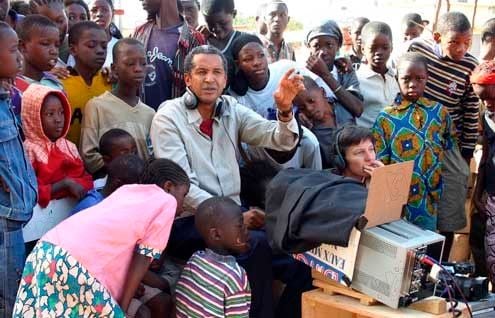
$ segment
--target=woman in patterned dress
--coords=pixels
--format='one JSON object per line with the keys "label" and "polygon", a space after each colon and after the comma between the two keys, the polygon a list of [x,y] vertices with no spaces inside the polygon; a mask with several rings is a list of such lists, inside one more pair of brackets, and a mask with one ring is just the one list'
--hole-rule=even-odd
{"label": "woman in patterned dress", "polygon": [[127,185],[120,188],[100,203],[65,220],[43,236],[27,259],[17,296],[13,317],[124,317],[131,301],[152,260],[160,257],[161,252],[165,249],[176,212],[181,210],[183,200],[189,189],[189,180],[186,173],[176,164],[166,159],[159,159],[151,163],[145,172],[142,185]]}

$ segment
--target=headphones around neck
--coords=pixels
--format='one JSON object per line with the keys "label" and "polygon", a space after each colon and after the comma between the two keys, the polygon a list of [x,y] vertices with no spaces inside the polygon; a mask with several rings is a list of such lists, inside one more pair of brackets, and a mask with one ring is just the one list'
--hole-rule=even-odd
{"label": "headphones around neck", "polygon": [[334,149],[334,155],[333,162],[336,168],[340,171],[341,171],[345,170],[346,166],[346,162],[339,145],[342,133],[345,128],[345,126],[340,128],[336,131]]}
{"label": "headphones around neck", "polygon": [[[187,109],[192,110],[196,109],[198,106],[199,102],[198,98],[194,92],[188,87],[186,87],[186,90],[183,96],[183,101]],[[223,113],[223,98],[219,97],[218,101],[217,99],[217,104],[215,108],[214,116],[212,117],[220,117]]]}

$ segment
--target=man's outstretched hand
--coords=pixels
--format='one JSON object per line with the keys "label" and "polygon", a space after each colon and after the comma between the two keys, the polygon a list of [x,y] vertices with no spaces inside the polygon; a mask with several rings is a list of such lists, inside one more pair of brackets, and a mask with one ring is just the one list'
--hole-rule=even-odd
{"label": "man's outstretched hand", "polygon": [[282,112],[290,112],[292,109],[292,104],[293,100],[299,93],[305,89],[303,82],[303,75],[297,74],[294,67],[286,72],[279,83],[278,87],[274,94],[274,98],[279,111]]}

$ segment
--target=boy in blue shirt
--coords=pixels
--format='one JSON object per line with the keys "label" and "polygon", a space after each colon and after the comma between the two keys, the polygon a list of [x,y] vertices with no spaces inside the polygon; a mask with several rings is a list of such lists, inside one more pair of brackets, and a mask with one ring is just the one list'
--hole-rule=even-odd
{"label": "boy in blue shirt", "polygon": [[[9,91],[1,84],[0,89],[0,283],[0,317],[11,317],[12,309],[16,298],[16,294],[23,270],[25,258],[25,250],[22,230],[22,226],[32,217],[32,210],[37,200],[36,190],[37,186],[35,174],[29,160],[25,155],[17,121],[12,109]],[[20,69],[21,56],[18,47],[18,37],[12,28],[4,22],[0,22],[0,73],[0,83],[10,83],[16,76]]]}

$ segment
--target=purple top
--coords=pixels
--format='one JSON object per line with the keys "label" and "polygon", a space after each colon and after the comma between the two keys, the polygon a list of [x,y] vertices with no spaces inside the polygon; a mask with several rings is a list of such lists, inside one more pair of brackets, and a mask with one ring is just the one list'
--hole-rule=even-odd
{"label": "purple top", "polygon": [[156,110],[161,103],[171,98],[172,91],[173,71],[173,64],[177,50],[177,45],[179,38],[179,29],[183,23],[169,28],[159,29],[154,26],[146,49],[147,61],[151,68],[146,76],[144,84],[145,98],[144,103],[148,105]]}

